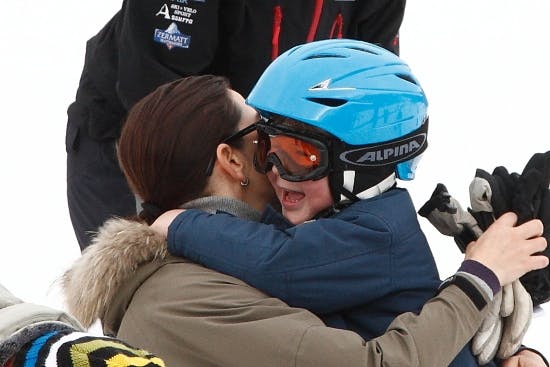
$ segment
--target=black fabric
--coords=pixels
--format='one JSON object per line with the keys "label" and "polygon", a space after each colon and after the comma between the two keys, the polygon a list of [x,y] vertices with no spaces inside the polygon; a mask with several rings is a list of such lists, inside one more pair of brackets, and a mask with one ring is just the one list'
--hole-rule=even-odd
{"label": "black fabric", "polygon": [[481,229],[485,231],[494,221],[498,217],[511,209],[512,205],[511,205],[515,187],[519,176],[516,173],[510,174],[505,167],[499,166],[491,174],[481,169],[477,169],[476,172],[475,177],[486,180],[491,189],[491,197],[489,201],[492,207],[492,212],[477,212],[470,210],[470,212],[476,219]]}
{"label": "black fabric", "polygon": [[[429,200],[419,209],[418,214],[421,216],[429,219],[431,213],[432,213],[436,210],[442,213],[457,214],[458,209],[451,204],[451,196],[444,184],[438,183]],[[452,233],[447,235],[452,235],[456,244],[461,252],[464,253],[468,244],[473,241],[477,240],[477,237],[473,231],[467,226],[462,225],[462,230],[458,233]],[[439,227],[438,230],[442,231]]]}
{"label": "black fabric", "polygon": [[[87,366],[92,367],[101,367],[105,366],[120,367],[155,367],[164,366],[164,363],[157,357],[144,350],[135,348],[122,341],[105,337],[95,336],[88,335],[62,344],[59,348],[56,355],[58,366],[75,367]],[[123,356],[127,358],[120,358]]]}
{"label": "black fabric", "polygon": [[0,366],[4,364],[6,360],[13,356],[17,356],[17,363],[21,363],[18,361],[24,361],[24,355],[34,340],[48,333],[56,332],[62,335],[74,331],[74,329],[68,325],[57,322],[39,322],[39,323],[28,325],[19,330],[4,340],[0,342]]}
{"label": "black fabric", "polygon": [[72,144],[78,145],[80,149],[71,151],[67,156],[67,193],[69,213],[81,251],[90,243],[91,239],[106,219],[112,216],[128,217],[136,214],[136,200],[129,188],[125,178],[119,167],[116,157],[114,140],[96,141],[84,134],[78,134]]}
{"label": "black fabric", "polygon": [[333,141],[332,144],[331,160],[337,169],[346,170],[364,171],[368,172],[375,168],[378,169],[385,167],[393,170],[398,163],[408,161],[420,155],[427,149],[428,145],[427,135],[429,126],[429,122],[427,118],[416,130],[388,141],[364,145],[349,145],[342,141]]}
{"label": "black fabric", "polygon": [[[21,367],[30,365],[30,361],[34,358],[36,359],[36,363],[31,366],[41,366],[45,364],[44,362],[49,353],[52,345],[64,336],[73,332],[74,332],[74,329],[66,327],[61,330],[56,330],[56,328],[51,328],[51,330],[45,330],[43,334],[37,335],[31,340],[28,341],[15,355],[13,367]],[[29,353],[34,346],[34,344],[39,338],[43,338],[42,343],[39,348],[32,353]]]}
{"label": "black fabric", "polygon": [[[490,174],[480,169],[476,170],[476,177],[484,179],[490,184],[492,194],[490,202],[494,213],[470,211],[484,231],[495,219],[506,212],[512,211],[518,215],[518,225],[533,219],[540,219],[544,225],[544,231],[543,236],[550,242],[550,151],[543,153],[537,153],[532,156],[526,165],[521,174],[513,172],[509,173],[505,167],[499,166]],[[531,296],[534,306],[550,301],[550,267],[529,272],[520,279],[525,288]],[[542,253],[550,257],[550,250],[548,246]]]}
{"label": "black fabric", "polygon": [[437,209],[441,212],[446,212],[451,214],[455,214],[457,212],[457,208],[453,207],[450,203],[451,196],[448,191],[445,185],[441,183],[438,183],[431,196],[429,200],[419,209],[418,214],[422,216],[427,218],[430,213]]}
{"label": "black fabric", "polygon": [[144,209],[139,213],[139,217],[143,219],[148,223],[153,223],[164,211],[157,205],[153,203],[146,202],[142,202],[140,206]]}
{"label": "black fabric", "polygon": [[460,276],[454,275],[444,280],[440,286],[439,291],[444,289],[453,284],[460,288],[470,299],[473,302],[477,309],[481,311],[487,304],[487,303],[480,292],[471,282],[464,278]]}
{"label": "black fabric", "polygon": [[[522,172],[520,176],[512,204],[512,210],[518,214],[518,224],[534,218],[538,218],[543,222],[544,228],[543,235],[550,246],[550,192],[549,186],[550,182],[550,151],[543,153],[538,153],[532,156]],[[525,275],[520,279],[522,283],[531,296],[533,301],[534,306],[550,301],[550,266],[546,268],[530,272]],[[550,247],[547,247],[542,253],[550,258]]]}
{"label": "black fabric", "polygon": [[546,229],[550,224],[547,219],[550,217],[550,207],[548,204],[549,199],[550,167],[550,151],[543,153],[538,153],[532,156],[519,177],[512,201],[512,208],[514,212],[518,214],[518,222],[522,223],[534,218],[538,218],[542,220]]}

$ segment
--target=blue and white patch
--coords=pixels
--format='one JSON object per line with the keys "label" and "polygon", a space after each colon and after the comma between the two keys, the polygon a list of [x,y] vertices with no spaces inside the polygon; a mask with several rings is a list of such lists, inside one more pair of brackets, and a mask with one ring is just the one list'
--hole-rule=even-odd
{"label": "blue and white patch", "polygon": [[173,47],[185,48],[189,48],[191,40],[191,35],[186,35],[180,32],[176,24],[177,23],[172,22],[166,30],[155,29],[154,34],[154,41],[160,43],[165,44],[170,51]]}

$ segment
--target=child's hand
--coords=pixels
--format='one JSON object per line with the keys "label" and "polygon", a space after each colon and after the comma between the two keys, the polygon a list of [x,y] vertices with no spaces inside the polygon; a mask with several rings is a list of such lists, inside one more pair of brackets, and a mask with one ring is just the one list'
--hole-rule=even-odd
{"label": "child's hand", "polygon": [[151,229],[165,237],[167,236],[168,228],[172,222],[178,215],[184,211],[184,209],[174,209],[166,212],[159,216],[150,226]]}

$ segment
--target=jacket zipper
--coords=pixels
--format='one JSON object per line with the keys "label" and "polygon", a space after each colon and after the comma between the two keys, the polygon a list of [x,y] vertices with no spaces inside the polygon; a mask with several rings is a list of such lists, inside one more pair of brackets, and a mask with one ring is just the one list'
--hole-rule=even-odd
{"label": "jacket zipper", "polygon": [[343,36],[343,17],[341,13],[338,13],[338,14],[333,23],[330,32],[329,37],[330,39],[334,38],[335,29],[337,31],[336,36],[336,38],[341,39]]}
{"label": "jacket zipper", "polygon": [[316,0],[313,15],[312,21],[310,27],[306,40],[306,42],[311,42],[314,40],[318,27],[323,5],[323,0]]}
{"label": "jacket zipper", "polygon": [[[273,14],[272,44],[272,48],[271,59],[274,60],[279,54],[279,44],[282,20],[283,16],[281,5],[277,5],[273,8],[274,16]],[[317,32],[321,15],[323,6],[323,0],[316,0],[315,3],[312,20],[310,26],[306,40],[307,43],[312,42],[315,38],[316,32]],[[333,23],[330,31],[329,38],[333,38],[335,37],[341,39],[343,36],[343,17],[341,12],[339,12]]]}
{"label": "jacket zipper", "polygon": [[273,61],[279,54],[279,40],[281,28],[282,16],[282,9],[280,5],[274,7],[273,29],[272,32],[272,52],[271,57]]}

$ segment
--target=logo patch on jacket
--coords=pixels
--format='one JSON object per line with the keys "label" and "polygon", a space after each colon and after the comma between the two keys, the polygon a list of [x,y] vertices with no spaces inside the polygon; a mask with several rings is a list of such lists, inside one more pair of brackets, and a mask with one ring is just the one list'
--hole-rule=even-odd
{"label": "logo patch on jacket", "polygon": [[186,35],[180,32],[176,24],[177,23],[172,22],[166,30],[155,29],[154,34],[154,41],[160,43],[165,44],[170,51],[173,47],[185,48],[189,48],[191,40],[191,35]]}

